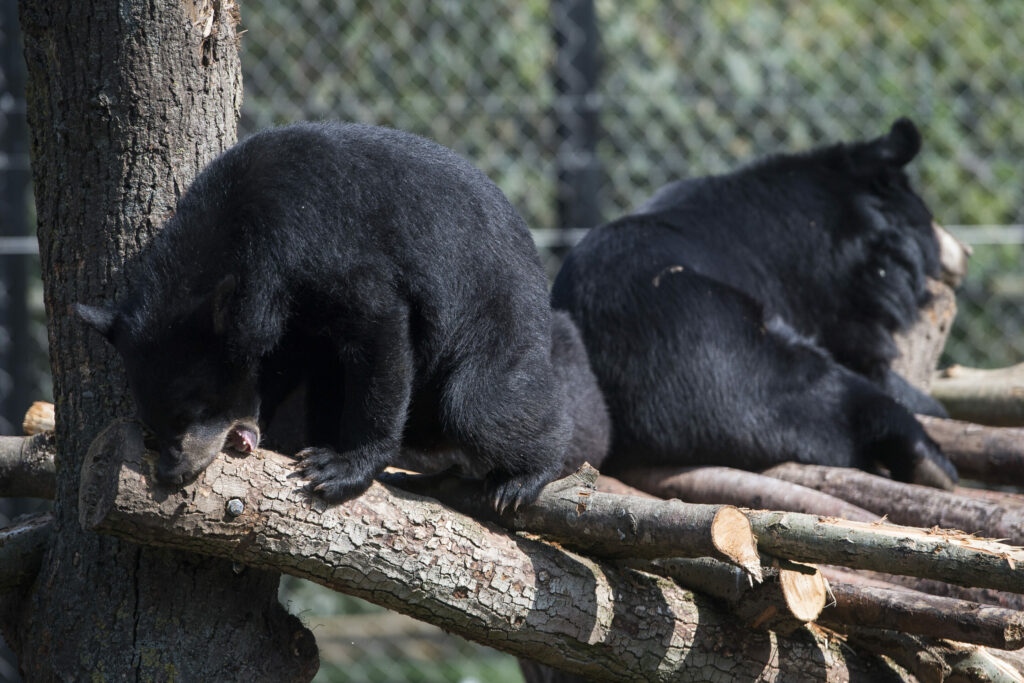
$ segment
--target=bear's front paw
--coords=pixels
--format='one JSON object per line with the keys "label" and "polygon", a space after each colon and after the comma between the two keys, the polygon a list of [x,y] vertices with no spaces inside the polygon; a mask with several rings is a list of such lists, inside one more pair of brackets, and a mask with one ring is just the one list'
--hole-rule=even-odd
{"label": "bear's front paw", "polygon": [[511,507],[515,512],[523,505],[531,503],[536,499],[544,485],[555,478],[555,473],[534,473],[511,475],[492,472],[488,477],[486,485],[490,502],[499,515],[503,514]]}
{"label": "bear's front paw", "polygon": [[300,476],[309,483],[303,488],[308,493],[319,497],[329,504],[337,503],[354,498],[366,491],[371,484],[375,474],[374,468],[361,465],[358,459],[347,457],[329,448],[317,447],[309,447],[296,454],[300,462],[296,466]]}

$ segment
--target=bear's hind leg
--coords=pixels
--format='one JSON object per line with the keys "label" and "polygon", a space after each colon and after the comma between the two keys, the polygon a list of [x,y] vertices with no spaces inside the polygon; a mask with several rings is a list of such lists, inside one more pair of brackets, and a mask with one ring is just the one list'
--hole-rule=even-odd
{"label": "bear's hind leg", "polygon": [[551,369],[549,358],[521,363],[514,369],[500,368],[499,364],[466,368],[455,374],[446,388],[442,408],[444,425],[460,444],[490,469],[485,479],[488,496],[499,513],[533,501],[543,486],[559,476],[572,431],[563,388],[559,386]]}

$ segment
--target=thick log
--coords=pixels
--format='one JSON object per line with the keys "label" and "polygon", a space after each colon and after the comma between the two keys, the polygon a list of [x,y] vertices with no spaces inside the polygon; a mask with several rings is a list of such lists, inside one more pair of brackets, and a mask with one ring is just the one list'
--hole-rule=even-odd
{"label": "thick log", "polygon": [[920,527],[938,526],[1005,540],[1016,546],[1024,546],[1024,507],[999,503],[939,490],[929,487],[899,482],[851,468],[843,468],[787,463],[767,470],[766,475],[808,487],[846,500],[855,505],[885,516],[894,523]]}
{"label": "thick log", "polygon": [[830,564],[933,579],[961,585],[1024,593],[1024,549],[974,537],[955,530],[925,529],[881,523],[866,523],[788,512],[748,511],[761,551],[797,561]]}
{"label": "thick log", "polygon": [[962,476],[982,481],[1005,485],[1024,485],[1024,429],[1008,427],[995,427],[968,422],[918,415],[917,417],[931,438],[936,441],[955,466]]}
{"label": "thick log", "polygon": [[894,334],[894,340],[900,355],[892,362],[892,369],[906,379],[909,383],[927,393],[956,313],[956,302],[955,293],[952,288],[943,282],[929,279],[928,284],[931,299],[920,312],[917,322],[907,330]]}
{"label": "thick log", "polygon": [[831,624],[835,623],[890,630],[987,646],[1008,650],[1018,649],[1024,646],[1024,613],[999,607],[949,598],[932,596],[913,590],[891,586],[886,587],[862,585],[840,581],[829,581],[835,603],[824,610],[819,619],[820,623]]}
{"label": "thick log", "polygon": [[25,589],[35,578],[41,565],[43,554],[53,533],[53,517],[46,513],[24,519],[9,527],[0,530],[0,593]]}
{"label": "thick log", "polygon": [[1024,363],[1013,366],[990,370],[970,368],[954,365],[934,375],[930,390],[932,395],[941,402],[952,418],[995,426],[1024,426]]}
{"label": "thick log", "polygon": [[463,636],[593,680],[755,679],[764,677],[827,678],[833,680],[893,678],[880,659],[866,662],[839,644],[803,628],[786,638],[744,630],[706,598],[686,591],[668,580],[596,562],[545,543],[512,535],[416,495],[377,483],[357,499],[329,508],[300,492],[290,458],[262,450],[245,458],[218,457],[196,481],[179,490],[163,489],[153,481],[154,455],[144,452],[136,426],[123,423],[112,425],[83,463],[79,509],[83,526],[134,540],[228,558],[240,563],[294,574],[423,620]]}
{"label": "thick log", "polygon": [[[757,581],[761,580],[760,560],[749,521],[737,508],[725,505],[694,505],[676,501],[611,494],[596,490],[597,470],[585,464],[578,472],[545,487],[535,502],[516,511],[510,511],[495,521],[514,531],[526,531],[552,540],[567,548],[600,558],[710,557],[737,565]],[[479,493],[479,483],[459,478],[433,475],[423,476],[389,475],[383,479],[404,489],[436,498],[456,509],[480,519],[491,519],[493,507]]]}
{"label": "thick log", "polygon": [[46,432],[30,437],[0,437],[0,497],[27,497],[53,499],[55,494],[56,478],[54,437],[52,432]]}
{"label": "thick log", "polygon": [[675,498],[692,503],[729,504],[752,509],[767,509],[800,512],[868,522],[877,520],[879,516],[841,499],[795,484],[787,484],[759,474],[726,467],[667,468],[636,469],[618,473],[618,478],[623,482],[638,489],[651,492],[665,498]]}
{"label": "thick log", "polygon": [[814,565],[801,565],[766,557],[763,582],[755,585],[738,567],[709,558],[686,559],[680,558],[659,559],[647,562],[629,561],[621,564],[672,578],[682,586],[725,601],[734,615],[748,628],[788,633],[818,618],[826,604],[828,594],[827,583]]}
{"label": "thick log", "polygon": [[26,435],[33,435],[48,431],[53,431],[55,428],[55,415],[53,403],[38,401],[32,404],[26,413],[23,422],[23,430]]}

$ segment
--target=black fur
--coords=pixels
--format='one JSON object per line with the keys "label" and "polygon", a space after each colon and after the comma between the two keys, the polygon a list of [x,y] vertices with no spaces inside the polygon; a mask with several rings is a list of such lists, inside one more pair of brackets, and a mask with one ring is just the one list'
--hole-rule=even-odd
{"label": "black fur", "polygon": [[613,419],[613,445],[605,468],[610,471],[638,464],[726,464],[756,470],[787,460],[873,469],[879,463],[898,478],[948,486],[956,479],[955,470],[900,401],[916,409],[942,410],[887,369],[896,352],[892,333],[910,325],[927,299],[926,276],[938,276],[940,258],[929,211],[910,187],[902,167],[918,152],[921,138],[912,123],[901,118],[886,135],[872,141],[772,157],[729,174],[674,183],[660,190],[633,214],[592,230],[568,256],[553,289],[553,304],[570,312],[580,329]]}
{"label": "black fur", "polygon": [[297,435],[306,447],[301,465],[312,490],[331,503],[362,493],[381,469],[396,459],[400,446],[429,453],[460,449],[484,472],[497,509],[531,500],[542,485],[560,473],[573,428],[565,391],[577,389],[552,367],[552,321],[544,273],[526,227],[499,189],[469,163],[436,143],[402,132],[353,124],[300,124],[256,134],[210,163],[181,199],[174,215],[146,249],[129,282],[129,290],[114,309],[79,307],[80,314],[110,339],[122,355],[141,419],[153,430],[161,447],[158,478],[175,485],[202,472],[234,430],[253,428],[258,415],[265,426],[291,395],[306,394],[305,423]]}

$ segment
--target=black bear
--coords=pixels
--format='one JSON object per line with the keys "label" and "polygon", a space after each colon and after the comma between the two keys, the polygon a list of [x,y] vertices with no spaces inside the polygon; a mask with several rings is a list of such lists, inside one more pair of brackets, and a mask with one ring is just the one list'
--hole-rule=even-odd
{"label": "black bear", "polygon": [[919,151],[921,137],[912,122],[901,118],[882,137],[866,142],[831,146],[804,153],[773,156],[727,174],[673,183],[660,190],[634,213],[590,231],[568,256],[553,287],[553,305],[570,312],[582,335],[612,418],[612,445],[605,468],[609,472],[635,465],[722,464],[757,470],[787,461],[888,470],[894,478],[950,488],[957,472],[909,411],[940,412],[941,408],[888,369],[896,353],[892,333],[911,324],[928,298],[925,277],[939,275],[938,245],[930,212],[911,188],[903,168]]}
{"label": "black bear", "polygon": [[234,146],[204,169],[178,203],[175,214],[144,251],[128,277],[128,290],[113,307],[77,306],[79,315],[104,334],[121,354],[140,417],[152,433],[160,450],[156,478],[174,486],[199,474],[223,447],[250,452],[260,439],[259,418],[265,426],[299,389],[305,396],[301,470],[311,491],[331,503],[360,494],[403,447],[423,453],[463,452],[487,477],[487,488],[498,511],[528,501],[563,469],[574,427],[569,382],[553,367],[552,355],[575,355],[586,368],[585,349],[563,335],[565,322],[553,324],[545,276],[527,227],[499,189],[471,164],[444,147],[411,134],[358,124],[304,123],[262,132]]}

